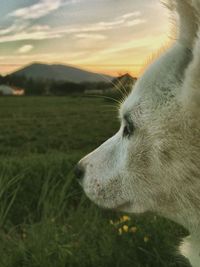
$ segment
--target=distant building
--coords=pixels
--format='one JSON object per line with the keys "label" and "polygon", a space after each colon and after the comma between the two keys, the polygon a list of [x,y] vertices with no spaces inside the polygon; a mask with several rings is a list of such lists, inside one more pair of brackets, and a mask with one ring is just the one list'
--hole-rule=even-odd
{"label": "distant building", "polygon": [[13,90],[10,86],[4,85],[0,85],[0,95],[13,95]]}
{"label": "distant building", "polygon": [[12,86],[13,91],[13,95],[20,96],[26,95],[25,94],[25,90],[21,88],[15,87]]}
{"label": "distant building", "polygon": [[15,95],[17,96],[21,96],[25,94],[25,90],[24,89],[11,86],[7,85],[0,85],[0,95],[8,96]]}

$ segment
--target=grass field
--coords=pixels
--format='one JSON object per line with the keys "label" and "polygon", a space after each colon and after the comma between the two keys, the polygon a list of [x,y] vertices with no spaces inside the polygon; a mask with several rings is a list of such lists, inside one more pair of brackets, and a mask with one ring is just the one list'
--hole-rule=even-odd
{"label": "grass field", "polygon": [[86,199],[73,174],[74,165],[84,155],[99,145],[116,131],[119,126],[116,112],[110,102],[100,98],[94,98],[73,96],[75,97],[0,97],[0,267],[130,267],[180,267],[187,266],[183,259],[176,254],[174,249],[179,242],[180,238],[187,234],[185,230],[171,222],[151,214],[130,217],[125,214],[120,214],[110,211],[102,210]]}

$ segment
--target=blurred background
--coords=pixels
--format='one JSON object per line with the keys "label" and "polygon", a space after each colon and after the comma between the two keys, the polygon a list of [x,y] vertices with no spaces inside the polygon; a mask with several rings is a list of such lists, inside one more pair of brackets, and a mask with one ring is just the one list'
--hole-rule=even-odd
{"label": "blurred background", "polygon": [[118,114],[118,102],[131,91],[146,65],[169,43],[173,40],[168,11],[156,0],[1,0],[0,5],[0,218],[0,267],[138,267],[178,267],[189,266],[183,257],[178,255],[177,246],[182,238],[188,234],[186,230],[172,222],[149,213],[138,216],[100,209],[88,200],[84,195],[74,176],[73,171],[75,165],[81,157],[90,152],[115,133],[119,127]]}

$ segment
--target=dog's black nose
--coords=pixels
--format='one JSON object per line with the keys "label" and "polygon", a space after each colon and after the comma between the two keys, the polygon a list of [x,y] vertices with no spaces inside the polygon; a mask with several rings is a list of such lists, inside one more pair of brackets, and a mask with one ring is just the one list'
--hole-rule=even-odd
{"label": "dog's black nose", "polygon": [[80,184],[82,184],[82,182],[84,175],[84,170],[83,166],[79,163],[75,166],[74,172]]}

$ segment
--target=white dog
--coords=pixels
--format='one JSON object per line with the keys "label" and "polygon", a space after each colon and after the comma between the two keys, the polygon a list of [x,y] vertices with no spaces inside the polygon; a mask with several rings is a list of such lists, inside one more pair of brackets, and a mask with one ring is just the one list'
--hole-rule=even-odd
{"label": "white dog", "polygon": [[132,92],[122,105],[120,110],[121,126],[117,133],[94,151],[82,159],[77,166],[77,172],[82,181],[83,188],[88,197],[98,205],[104,207],[134,213],[152,211],[175,221],[187,228],[191,234],[181,246],[181,251],[190,261],[193,267],[200,267],[200,0],[171,0],[169,6],[171,10],[179,15],[179,28],[177,40],[170,49],[151,65],[137,82]]}

